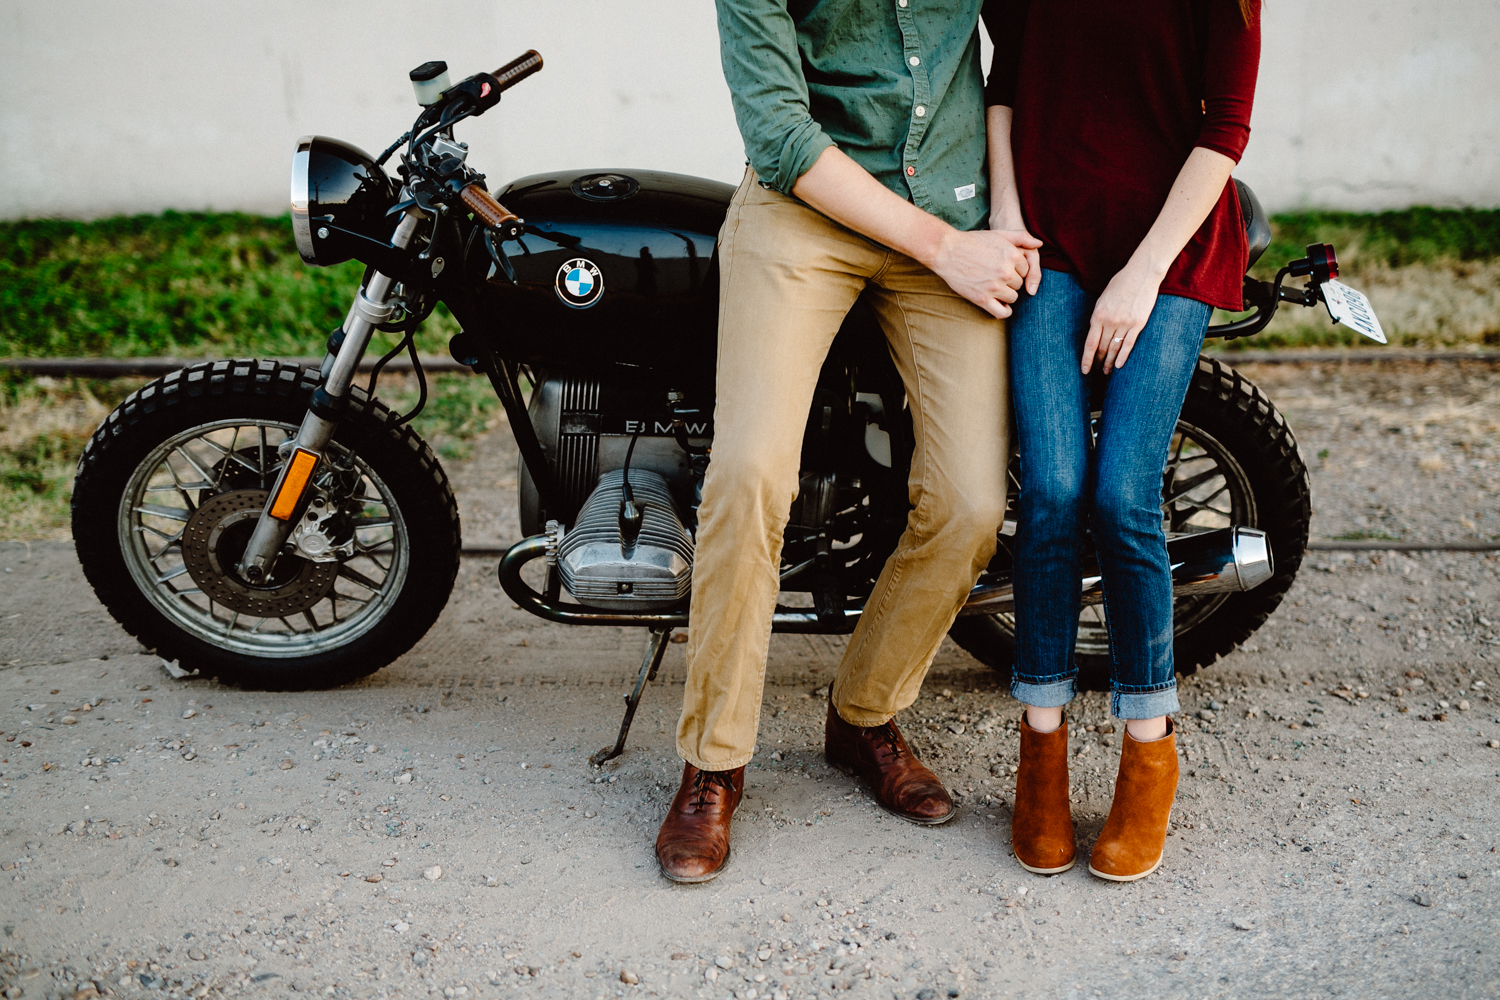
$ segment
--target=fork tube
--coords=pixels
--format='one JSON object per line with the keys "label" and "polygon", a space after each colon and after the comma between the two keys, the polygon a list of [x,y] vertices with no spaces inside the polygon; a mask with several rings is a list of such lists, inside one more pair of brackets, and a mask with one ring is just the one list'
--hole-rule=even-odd
{"label": "fork tube", "polygon": [[[298,495],[283,506],[280,495],[288,476],[298,468],[292,457],[302,452],[318,463],[337,429],[340,415],[345,408],[355,373],[377,325],[388,320],[395,308],[389,298],[396,279],[376,271],[356,295],[342,328],[344,336],[337,353],[325,358],[323,369],[327,374],[322,386],[315,390],[310,406],[290,447],[282,445],[282,469],[272,490],[266,508],[261,514],[238,568],[244,578],[254,584],[270,576],[276,557],[292,531],[310,473],[292,487]],[[409,246],[421,219],[415,211],[405,213],[392,236],[392,245],[404,249]]]}

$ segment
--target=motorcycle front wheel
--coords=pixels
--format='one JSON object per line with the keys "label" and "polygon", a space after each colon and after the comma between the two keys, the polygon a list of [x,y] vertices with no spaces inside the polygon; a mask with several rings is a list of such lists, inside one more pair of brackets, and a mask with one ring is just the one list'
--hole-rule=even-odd
{"label": "motorcycle front wheel", "polygon": [[282,466],[278,446],[294,437],[317,383],[317,371],[272,361],[235,360],[194,365],[149,384],[124,400],[93,435],[80,461],[72,502],[73,536],[84,574],[112,615],[147,648],[186,669],[248,687],[282,690],[333,687],[372,673],[404,654],[433,625],[452,591],[460,553],[460,527],[455,499],[433,451],[386,407],[356,391],[315,479],[318,503],[338,506],[329,548],[316,559],[285,553],[270,579],[253,585],[240,578],[234,567]]}
{"label": "motorcycle front wheel", "polygon": [[[1163,481],[1163,525],[1168,534],[1210,530],[1234,525],[1261,529],[1269,535],[1275,576],[1248,592],[1179,596],[1174,603],[1174,656],[1176,673],[1189,675],[1235,649],[1260,627],[1280,604],[1299,569],[1307,543],[1311,512],[1309,477],[1290,427],[1266,396],[1238,372],[1209,357],[1200,357],[1170,448]],[[1015,614],[1002,613],[958,618],[949,633],[957,644],[983,663],[1007,675],[1015,664]],[[1108,690],[1110,670],[1108,636],[1102,604],[1081,609],[1075,655],[1080,690]],[[1016,496],[1018,477],[1013,466],[1007,520],[1013,524],[1020,497]],[[1009,538],[1004,538],[992,568],[1009,572]]]}

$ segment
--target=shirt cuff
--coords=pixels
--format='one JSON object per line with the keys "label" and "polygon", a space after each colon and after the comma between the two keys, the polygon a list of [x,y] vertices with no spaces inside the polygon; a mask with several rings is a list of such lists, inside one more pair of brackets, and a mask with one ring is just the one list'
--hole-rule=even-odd
{"label": "shirt cuff", "polygon": [[798,125],[786,136],[781,145],[781,154],[771,177],[761,173],[761,178],[781,193],[791,196],[793,188],[802,175],[810,170],[824,150],[835,145],[814,119],[809,118]]}
{"label": "shirt cuff", "polygon": [[1217,152],[1238,163],[1248,142],[1248,130],[1230,129],[1203,129],[1194,146]]}

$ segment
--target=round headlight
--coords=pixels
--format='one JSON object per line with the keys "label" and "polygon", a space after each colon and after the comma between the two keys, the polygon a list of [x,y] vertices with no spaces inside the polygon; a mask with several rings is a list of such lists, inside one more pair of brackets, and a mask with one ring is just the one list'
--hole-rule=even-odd
{"label": "round headlight", "polygon": [[299,139],[293,161],[290,190],[292,227],[299,252],[304,261],[315,266],[329,266],[354,258],[365,259],[387,245],[396,224],[385,214],[396,201],[396,186],[367,153],[353,145],[323,136],[309,136]]}

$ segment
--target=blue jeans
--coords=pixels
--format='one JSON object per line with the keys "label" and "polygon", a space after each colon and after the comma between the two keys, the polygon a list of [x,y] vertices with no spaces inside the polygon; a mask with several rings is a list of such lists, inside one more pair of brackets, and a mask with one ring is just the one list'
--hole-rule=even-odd
{"label": "blue jeans", "polygon": [[1088,378],[1080,373],[1081,352],[1096,299],[1068,273],[1046,270],[1036,296],[1020,295],[1009,328],[1012,389],[1020,451],[1020,492],[1014,573],[1017,649],[1011,692],[1022,703],[1041,708],[1067,705],[1076,692],[1075,648],[1086,531],[1091,522],[1101,570],[1111,661],[1112,714],[1125,720],[1152,718],[1179,711],[1173,660],[1173,595],[1161,510],[1164,464],[1212,310],[1206,303],[1162,294],[1125,365],[1108,376],[1096,442],[1091,440]]}

